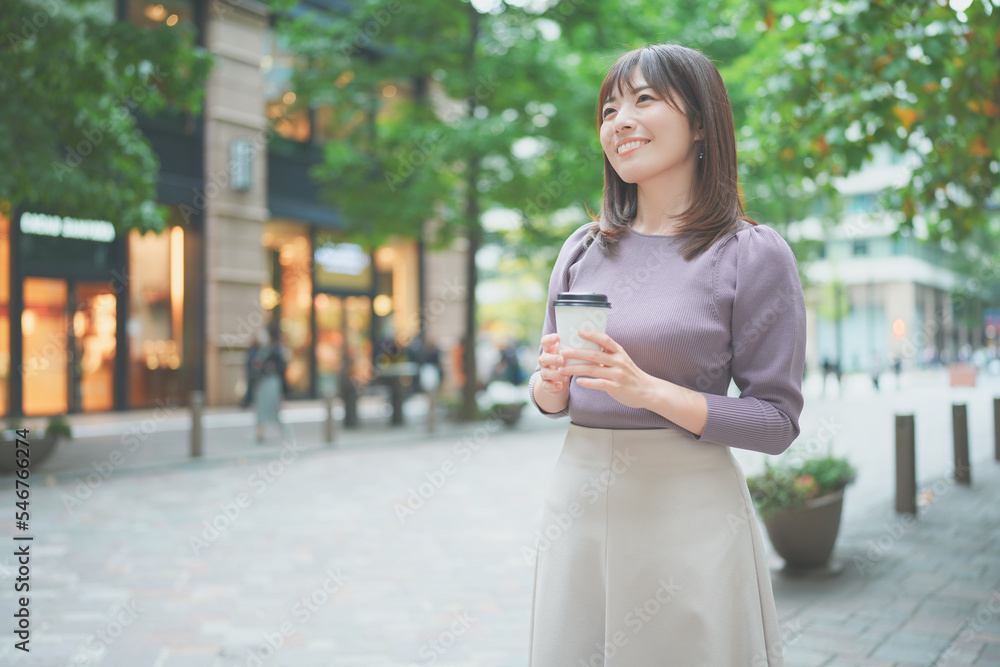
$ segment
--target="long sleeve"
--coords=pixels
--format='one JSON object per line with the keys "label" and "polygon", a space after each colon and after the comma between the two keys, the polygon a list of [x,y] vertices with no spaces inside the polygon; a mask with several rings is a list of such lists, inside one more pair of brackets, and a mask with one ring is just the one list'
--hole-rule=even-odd
{"label": "long sleeve", "polygon": [[[556,331],[555,311],[552,305],[559,292],[568,291],[570,282],[570,271],[572,266],[580,257],[584,250],[583,243],[592,224],[588,223],[575,231],[567,240],[561,249],[551,274],[542,335],[547,335]],[[540,413],[552,418],[559,418],[569,415],[569,407],[557,413],[548,413],[541,409],[537,404],[534,397],[533,388],[539,377],[540,366],[537,365],[529,381],[528,392],[530,401]],[[539,356],[542,349],[539,345]]]}
{"label": "long sleeve", "polygon": [[704,392],[708,405],[707,422],[700,440],[777,455],[785,450],[799,434],[798,419],[803,406],[801,390],[805,352],[805,308],[803,294],[794,256],[787,244],[776,232],[766,227],[754,227],[736,235],[735,262],[720,261],[715,268],[716,293],[731,290],[732,378],[742,393],[738,398]]}

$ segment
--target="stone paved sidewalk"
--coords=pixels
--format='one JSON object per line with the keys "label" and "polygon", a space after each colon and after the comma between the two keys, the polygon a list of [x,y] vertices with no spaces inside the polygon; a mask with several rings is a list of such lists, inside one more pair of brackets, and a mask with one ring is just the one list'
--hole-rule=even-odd
{"label": "stone paved sidewalk", "polygon": [[[62,471],[33,478],[31,505],[31,654],[15,651],[12,624],[16,564],[11,547],[0,550],[0,644],[0,665],[149,667],[404,667],[435,664],[457,667],[525,666],[532,577],[530,557],[549,475],[559,452],[566,423],[529,418],[514,431],[487,424],[444,431],[429,439],[416,424],[403,434],[363,430],[330,449],[321,444],[316,426],[296,428],[297,442],[254,447],[243,431],[213,430],[210,446],[238,448],[238,455],[121,468],[92,486],[67,460]],[[771,557],[788,667],[1000,665],[1000,465],[978,457],[973,464],[973,487],[958,487],[941,478],[924,486],[921,510],[915,522],[897,516],[881,501],[846,514],[836,554],[845,567],[838,577],[820,580],[786,579],[776,571],[781,560]],[[1,478],[0,500],[12,513],[0,521],[0,543],[12,545],[14,490],[10,478]],[[155,437],[178,438],[166,428]]]}
{"label": "stone paved sidewalk", "polygon": [[790,667],[896,667],[982,665],[1000,666],[1000,463],[981,461],[973,466],[973,487],[958,486],[946,477],[924,488],[916,519],[899,515],[883,505],[871,507],[865,516],[844,525],[835,553],[845,570],[837,577],[821,580],[797,580],[774,574],[773,583],[785,639],[786,664]]}

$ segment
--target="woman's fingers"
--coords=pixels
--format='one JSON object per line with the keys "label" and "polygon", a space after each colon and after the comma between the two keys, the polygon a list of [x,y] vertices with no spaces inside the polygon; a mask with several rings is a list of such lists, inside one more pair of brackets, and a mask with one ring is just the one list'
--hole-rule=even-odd
{"label": "woman's fingers", "polygon": [[557,333],[544,335],[541,339],[541,344],[543,352],[552,353],[557,353],[559,348],[559,338]]}

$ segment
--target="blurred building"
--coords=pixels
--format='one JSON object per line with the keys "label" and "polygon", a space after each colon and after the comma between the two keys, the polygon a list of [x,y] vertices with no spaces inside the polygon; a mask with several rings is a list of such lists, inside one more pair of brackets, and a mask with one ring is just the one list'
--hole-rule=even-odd
{"label": "blurred building", "polygon": [[897,359],[907,367],[951,362],[995,342],[987,339],[983,300],[979,294],[965,294],[958,301],[951,298],[967,280],[954,270],[954,254],[944,247],[924,243],[916,235],[893,237],[898,227],[897,216],[890,210],[886,193],[907,182],[912,171],[901,158],[880,151],[867,168],[836,183],[845,207],[838,224],[828,225],[813,217],[789,227],[790,241],[811,241],[815,249],[812,259],[804,264],[808,325],[807,367],[820,369],[825,361],[840,363],[843,371],[888,370]]}
{"label": "blurred building", "polygon": [[244,393],[246,349],[272,318],[277,319],[292,357],[287,372],[293,397],[313,397],[336,388],[348,358],[358,379],[370,379],[382,365],[402,358],[405,348],[429,339],[445,350],[460,340],[464,292],[459,284],[462,251],[428,253],[419,241],[401,239],[370,252],[343,240],[337,208],[323,201],[308,172],[321,160],[322,142],[332,137],[323,109],[309,108],[290,88],[291,60],[278,47],[266,5],[252,0],[104,0],[119,19],[143,25],[190,25],[215,58],[200,116],[140,118],[140,125],[162,162],[157,184],[159,201],[171,209],[170,227],[161,234],[117,233],[112,222],[55,217],[28,205],[0,223],[0,347],[8,350],[10,362],[0,369],[0,411],[5,414],[41,415],[140,408],[186,403],[194,389],[204,390],[209,405],[236,405]]}

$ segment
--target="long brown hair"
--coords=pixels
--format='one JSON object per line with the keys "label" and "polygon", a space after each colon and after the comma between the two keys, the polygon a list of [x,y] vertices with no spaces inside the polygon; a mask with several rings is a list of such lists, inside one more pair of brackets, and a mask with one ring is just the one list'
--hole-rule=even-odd
{"label": "long brown hair", "polygon": [[[636,49],[621,56],[611,68],[601,87],[597,107],[597,124],[599,131],[603,121],[600,111],[615,91],[621,96],[626,88],[632,94],[632,74],[637,66],[648,85],[672,105],[683,105],[677,110],[686,114],[692,130],[700,130],[702,138],[698,149],[704,154],[697,162],[692,203],[680,216],[679,233],[683,238],[682,251],[687,259],[698,256],[719,239],[735,231],[741,219],[757,224],[746,215],[738,191],[735,133],[728,95],[720,74],[714,64],[699,51],[673,44],[656,44]],[[596,241],[602,249],[608,250],[632,223],[637,215],[637,185],[624,182],[604,155],[604,191],[600,217],[590,232],[586,243]]]}

